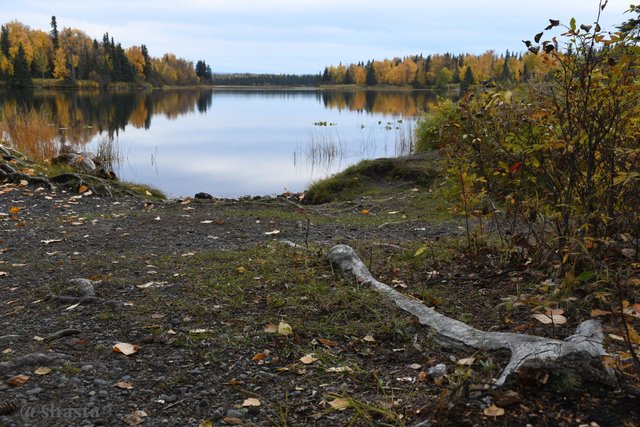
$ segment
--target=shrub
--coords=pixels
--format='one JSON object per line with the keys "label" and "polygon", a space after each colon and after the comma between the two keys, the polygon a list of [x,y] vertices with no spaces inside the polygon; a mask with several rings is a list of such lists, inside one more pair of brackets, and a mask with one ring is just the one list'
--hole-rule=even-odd
{"label": "shrub", "polygon": [[449,99],[439,100],[436,104],[431,106],[428,112],[426,112],[418,123],[416,130],[416,152],[421,153],[441,147],[444,143],[442,132],[444,127],[455,120],[458,110],[456,104]]}

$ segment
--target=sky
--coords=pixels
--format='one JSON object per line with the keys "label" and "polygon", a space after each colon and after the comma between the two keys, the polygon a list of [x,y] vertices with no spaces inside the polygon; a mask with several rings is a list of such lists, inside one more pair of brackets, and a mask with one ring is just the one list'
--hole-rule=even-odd
{"label": "sky", "polygon": [[[594,22],[598,13],[598,0],[540,0],[534,1],[478,0],[179,0],[0,0],[0,23],[17,20],[33,29],[50,30],[51,16],[56,15],[59,30],[65,27],[78,28],[99,41],[106,31],[126,48],[135,45],[145,44],[153,57],[170,52],[191,61],[204,60],[216,72],[284,73],[297,74],[322,72],[325,66],[419,54],[452,53],[466,53],[479,54],[491,49],[499,53],[524,51],[523,39],[530,39],[547,25],[550,17],[566,23],[574,16],[580,25]],[[609,0],[600,21],[603,28],[610,28],[631,17],[624,13],[632,0]]]}

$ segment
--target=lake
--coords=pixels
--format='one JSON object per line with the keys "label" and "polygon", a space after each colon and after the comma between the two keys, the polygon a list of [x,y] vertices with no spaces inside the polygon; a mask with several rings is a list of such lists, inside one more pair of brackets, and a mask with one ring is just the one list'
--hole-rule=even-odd
{"label": "lake", "polygon": [[[364,159],[407,154],[412,148],[416,120],[435,98],[435,93],[426,91],[363,91],[289,90],[212,90],[178,89],[118,93],[73,91],[37,91],[29,95],[0,93],[0,113],[20,107],[34,108],[45,113],[55,131],[55,139],[38,144],[54,144],[49,151],[57,151],[61,144],[71,145],[73,149],[93,151],[106,146],[115,154],[114,171],[123,180],[151,185],[171,196],[185,196],[204,191],[218,197],[237,197],[245,195],[267,195],[303,191],[311,182],[328,176]],[[42,147],[19,147],[26,151],[42,152]]]}

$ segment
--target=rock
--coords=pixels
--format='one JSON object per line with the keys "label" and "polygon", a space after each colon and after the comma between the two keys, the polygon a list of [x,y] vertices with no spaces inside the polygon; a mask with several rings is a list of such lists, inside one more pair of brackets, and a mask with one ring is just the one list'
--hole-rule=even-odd
{"label": "rock", "polygon": [[229,418],[233,418],[240,419],[244,418],[244,413],[234,409],[229,409],[227,412],[226,417]]}
{"label": "rock", "polygon": [[212,415],[212,420],[215,421],[213,422],[218,421],[223,418],[223,414],[224,410],[223,408],[219,408],[215,410]]}
{"label": "rock", "polygon": [[196,193],[194,197],[195,199],[206,200],[212,200],[213,198],[213,196],[207,193],[203,192],[198,192],[200,193]]}
{"label": "rock", "polygon": [[81,371],[85,372],[90,371],[94,369],[94,366],[89,364],[85,365],[84,364],[81,368]]}
{"label": "rock", "polygon": [[109,385],[109,382],[105,380],[99,379],[98,380],[97,378],[93,380],[93,384],[97,386],[105,386]]}
{"label": "rock", "polygon": [[438,378],[443,377],[446,373],[447,369],[445,364],[437,364],[437,365],[428,369],[427,373],[430,377],[434,378]]}

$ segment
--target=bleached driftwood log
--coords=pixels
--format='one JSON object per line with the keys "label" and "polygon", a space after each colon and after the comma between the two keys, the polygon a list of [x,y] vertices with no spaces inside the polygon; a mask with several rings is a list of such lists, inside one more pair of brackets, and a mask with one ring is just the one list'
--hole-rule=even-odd
{"label": "bleached driftwood log", "polygon": [[434,339],[441,345],[463,350],[471,348],[492,351],[507,349],[511,352],[511,359],[496,381],[496,385],[502,385],[508,376],[528,361],[543,360],[554,360],[569,354],[583,352],[597,359],[606,353],[603,346],[604,334],[599,321],[587,320],[579,325],[575,334],[563,340],[559,340],[536,336],[513,333],[481,331],[459,321],[443,315],[416,300],[410,299],[387,285],[375,279],[353,249],[346,245],[335,245],[327,255],[330,262],[341,271],[353,274],[358,282],[368,284],[375,290],[392,300],[399,308],[416,316],[421,324],[431,327],[435,333]]}

